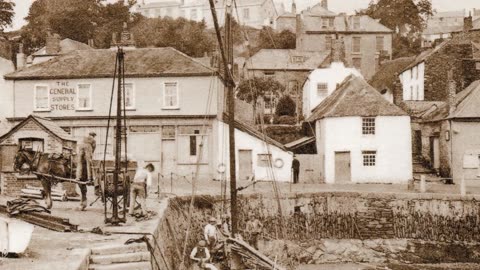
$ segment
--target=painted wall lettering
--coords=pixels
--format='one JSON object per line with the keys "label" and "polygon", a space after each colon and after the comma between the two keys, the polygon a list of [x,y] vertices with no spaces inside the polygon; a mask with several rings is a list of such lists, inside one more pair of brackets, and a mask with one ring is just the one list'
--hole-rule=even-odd
{"label": "painted wall lettering", "polygon": [[68,81],[57,81],[50,89],[50,98],[51,110],[53,111],[57,110],[64,111],[69,110],[67,111],[75,110],[76,90],[74,86],[70,86]]}

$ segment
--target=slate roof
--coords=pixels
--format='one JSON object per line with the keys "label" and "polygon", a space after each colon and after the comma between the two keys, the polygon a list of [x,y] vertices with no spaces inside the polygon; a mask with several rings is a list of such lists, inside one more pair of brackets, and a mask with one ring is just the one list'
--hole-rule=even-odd
{"label": "slate roof", "polygon": [[366,82],[363,78],[351,75],[344,80],[344,81],[336,90],[320,103],[317,107],[313,109],[312,115],[306,120],[310,122],[329,117],[336,117],[359,116],[365,117],[372,116],[404,116],[409,115],[397,106],[389,102],[376,90]]}
{"label": "slate roof", "polygon": [[305,15],[316,16],[336,16],[337,14],[323,7],[321,3],[317,3],[317,4],[308,9],[303,12]]}
{"label": "slate roof", "polygon": [[[327,64],[327,59],[330,54],[329,52],[312,52],[283,49],[262,49],[246,61],[246,68],[252,70],[313,70]],[[304,61],[300,63],[293,62],[295,56],[300,56],[304,57]]]}
{"label": "slate roof", "polygon": [[52,121],[49,119],[33,115],[29,116],[14,127],[8,132],[2,136],[0,138],[0,142],[11,136],[11,135],[17,131],[27,123],[30,121],[34,121],[42,127],[48,132],[58,138],[65,141],[71,141],[76,142],[76,141],[73,137]]}
{"label": "slate roof", "polygon": [[400,73],[404,73],[403,72],[412,68],[416,66],[422,62],[426,61],[429,57],[433,56],[433,55],[444,47],[452,41],[450,40],[445,40],[434,48],[427,50],[421,53],[417,56],[416,56],[414,61],[412,63],[401,70]]}
{"label": "slate roof", "polygon": [[379,71],[370,79],[369,84],[375,88],[379,91],[381,91],[386,88],[392,90],[394,89],[394,84],[402,70],[407,66],[411,64],[415,59],[415,57],[403,57],[392,60],[383,62],[380,67]]}
{"label": "slate roof", "polygon": [[447,102],[441,101],[403,101],[400,105],[400,107],[406,111],[410,116],[417,118],[422,118],[434,111],[435,111],[446,103]]}
{"label": "slate roof", "polygon": [[466,88],[457,94],[455,98],[455,104],[456,108],[451,115],[449,107],[447,102],[445,103],[436,110],[429,114],[424,117],[424,122],[432,122],[439,121],[447,119],[472,118],[480,118],[480,110],[478,109],[480,106],[480,79],[472,83]]}
{"label": "slate roof", "polygon": [[[55,58],[45,62],[30,66],[12,73],[5,75],[5,79],[10,80],[60,79],[87,78],[109,78],[113,76],[115,63],[116,51],[109,49],[97,49],[93,50],[78,50]],[[190,57],[177,50],[170,47],[163,48],[146,48],[130,50],[125,51],[125,77],[158,77],[179,76],[183,77],[188,76],[211,76],[215,71]]]}
{"label": "slate roof", "polygon": [[[57,54],[64,54],[77,50],[92,50],[93,48],[84,43],[80,42],[67,38],[60,41],[60,52]],[[36,57],[47,55],[46,52],[46,47],[44,47],[32,54]]]}
{"label": "slate roof", "polygon": [[293,150],[308,144],[311,143],[315,142],[316,138],[313,136],[311,137],[304,137],[289,143],[285,144],[285,147],[290,150]]}

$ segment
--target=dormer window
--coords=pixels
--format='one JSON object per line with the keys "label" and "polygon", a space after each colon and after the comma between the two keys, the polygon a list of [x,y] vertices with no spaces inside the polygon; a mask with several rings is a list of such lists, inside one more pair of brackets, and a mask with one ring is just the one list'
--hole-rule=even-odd
{"label": "dormer window", "polygon": [[321,23],[322,21],[322,29],[333,28],[334,26],[334,17],[326,17],[322,18]]}
{"label": "dormer window", "polygon": [[292,59],[293,63],[303,63],[304,61],[304,57],[302,56],[293,56]]}

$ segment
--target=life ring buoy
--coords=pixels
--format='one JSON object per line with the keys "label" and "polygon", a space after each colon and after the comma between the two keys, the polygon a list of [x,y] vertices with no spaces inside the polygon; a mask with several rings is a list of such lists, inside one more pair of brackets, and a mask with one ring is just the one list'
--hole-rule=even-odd
{"label": "life ring buoy", "polygon": [[284,166],[284,162],[281,158],[277,158],[276,160],[275,158],[274,166],[277,168],[282,168]]}
{"label": "life ring buoy", "polygon": [[217,171],[222,174],[223,173],[225,173],[226,169],[226,167],[224,163],[220,163],[217,168]]}

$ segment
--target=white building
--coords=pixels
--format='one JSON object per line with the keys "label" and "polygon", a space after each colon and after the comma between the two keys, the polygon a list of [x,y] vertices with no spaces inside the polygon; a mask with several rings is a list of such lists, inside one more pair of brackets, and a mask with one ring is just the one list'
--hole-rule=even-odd
{"label": "white building", "polygon": [[412,161],[411,140],[410,117],[400,108],[384,99],[381,94],[368,84],[363,78],[351,75],[317,107],[307,121],[315,125],[316,142],[319,158],[320,176],[327,183],[403,183],[412,178]]}
{"label": "white building", "polygon": [[[8,96],[2,94],[0,97],[0,136],[7,132],[10,127],[10,125],[5,118],[6,116],[11,114],[11,107],[8,102],[11,100],[10,95],[13,93],[8,93]],[[0,57],[0,89],[4,89],[11,88],[11,82],[5,81],[3,75],[13,72],[15,69],[13,62],[7,59]]]}
{"label": "white building", "polygon": [[[136,11],[149,18],[167,17],[178,18],[183,18],[199,22],[205,20],[208,27],[213,27],[213,20],[211,14],[210,6],[208,0],[175,0],[167,1],[156,0],[147,2],[143,1],[136,7]],[[265,26],[273,26],[274,21],[278,14],[273,0],[236,0],[236,10],[233,11],[233,16],[240,24],[248,26],[258,28]],[[217,15],[220,25],[224,22],[226,1],[222,0],[215,1]]]}
{"label": "white building", "polygon": [[362,77],[361,73],[354,68],[346,68],[343,62],[334,62],[327,68],[322,68],[312,71],[305,82],[303,88],[303,114],[306,119],[312,114],[312,110],[317,106],[329,95],[330,95],[345,78],[352,74],[357,76]]}

